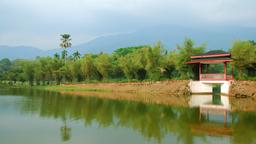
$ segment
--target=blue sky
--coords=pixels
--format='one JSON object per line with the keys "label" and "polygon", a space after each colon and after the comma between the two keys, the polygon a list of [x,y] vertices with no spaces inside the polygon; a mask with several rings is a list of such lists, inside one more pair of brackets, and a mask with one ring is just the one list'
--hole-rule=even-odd
{"label": "blue sky", "polygon": [[103,35],[107,35],[132,32],[142,28],[160,25],[175,25],[192,27],[209,26],[225,26],[256,27],[256,0],[0,0],[0,45],[8,45],[12,46],[21,45],[33,46],[43,49],[50,49],[57,48],[59,44],[60,33],[70,33],[72,36],[74,46],[75,45],[88,41]]}

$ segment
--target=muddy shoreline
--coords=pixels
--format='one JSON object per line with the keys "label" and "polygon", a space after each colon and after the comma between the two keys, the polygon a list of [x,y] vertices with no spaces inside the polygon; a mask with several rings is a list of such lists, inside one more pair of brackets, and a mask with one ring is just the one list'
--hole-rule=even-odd
{"label": "muddy shoreline", "polygon": [[229,94],[231,106],[233,111],[252,111],[256,112],[256,81],[234,81],[231,83],[230,90],[230,94]]}
{"label": "muddy shoreline", "polygon": [[[190,89],[188,85],[189,81],[187,80],[166,80],[168,81],[148,82],[143,82],[121,83],[108,83],[86,84],[65,84],[58,87],[54,87],[48,86],[47,90],[53,90],[58,91],[63,94],[82,96],[93,96],[101,98],[111,99],[116,100],[124,100],[140,102],[179,106],[189,106],[189,102],[191,95]],[[230,86],[229,97],[230,102],[232,111],[251,111],[256,112],[256,81],[233,81]]]}
{"label": "muddy shoreline", "polygon": [[[190,95],[190,90],[188,85],[189,81],[185,80],[167,80],[169,81],[148,82],[144,82],[122,83],[109,83],[87,84],[66,84],[56,88],[48,88],[48,90],[56,90],[64,94],[83,96],[95,96],[101,98],[113,99],[120,100],[126,100],[147,103],[162,104],[166,105],[183,106],[188,106]],[[71,89],[66,91],[65,92],[65,88]]]}

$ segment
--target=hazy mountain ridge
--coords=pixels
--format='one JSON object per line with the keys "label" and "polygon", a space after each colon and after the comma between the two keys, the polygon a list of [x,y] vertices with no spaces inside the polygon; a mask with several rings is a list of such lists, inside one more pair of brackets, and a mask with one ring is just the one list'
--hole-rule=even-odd
{"label": "hazy mountain ridge", "polygon": [[[256,29],[252,28],[230,27],[199,28],[169,27],[171,26],[156,26],[158,27],[145,28],[132,33],[106,36],[99,37],[86,43],[78,45],[73,44],[73,47],[68,49],[69,54],[78,51],[83,54],[86,53],[98,53],[103,52],[110,53],[118,48],[132,46],[151,44],[151,45],[156,43],[156,41],[160,40],[166,48],[170,50],[175,48],[177,44],[181,44],[186,37],[194,40],[196,45],[207,43],[207,49],[222,49],[226,50],[232,46],[233,41],[238,39],[245,40],[256,40]],[[55,53],[61,53],[62,49],[60,48],[46,51],[31,47],[21,46],[14,47],[4,46],[0,46],[0,59],[6,57],[11,59],[22,58],[34,58],[37,56],[45,56],[49,55],[51,56]]]}
{"label": "hazy mountain ridge", "polygon": [[10,46],[0,45],[0,59],[4,58],[15,59],[27,59],[34,58],[38,55],[40,55],[40,56],[44,54],[46,52],[42,50],[34,47],[26,46]]}

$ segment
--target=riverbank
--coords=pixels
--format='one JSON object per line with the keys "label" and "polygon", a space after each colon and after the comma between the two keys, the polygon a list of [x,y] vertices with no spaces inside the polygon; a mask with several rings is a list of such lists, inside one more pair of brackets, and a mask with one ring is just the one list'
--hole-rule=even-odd
{"label": "riverbank", "polygon": [[233,111],[256,111],[256,81],[233,81],[230,88],[230,98],[231,106]]}
{"label": "riverbank", "polygon": [[[149,82],[137,82],[115,83],[104,83],[82,84],[65,84],[59,85],[37,86],[32,87],[36,89],[55,91],[65,95],[72,95],[92,97],[96,97],[108,99],[119,100],[124,100],[148,103],[168,105],[177,106],[184,106],[188,107],[191,96],[190,89],[188,85],[189,81],[187,80],[165,80],[167,81]],[[231,84],[229,94],[229,98],[232,110],[233,111],[251,111],[256,112],[256,81],[233,81]],[[13,86],[11,87],[24,88],[32,88],[27,86]]]}
{"label": "riverbank", "polygon": [[122,100],[127,100],[148,103],[152,103],[168,105],[183,106],[188,106],[188,104],[190,93],[189,87],[188,85],[189,81],[185,80],[167,80],[169,81],[147,82],[139,82],[117,83],[108,83],[86,84],[63,84],[59,86],[47,86],[39,87],[47,90],[56,91],[65,94],[83,96],[95,96],[101,98],[113,99]]}
{"label": "riverbank", "polygon": [[[168,105],[183,106],[190,106],[188,105],[190,98],[190,89],[188,85],[189,81],[185,80],[167,80],[169,81],[147,82],[140,82],[118,83],[108,83],[86,84],[65,84],[58,86],[49,86],[43,87],[44,89],[59,92],[63,94],[83,96],[93,96],[97,97],[118,100],[125,100],[141,102],[146,103],[152,103]],[[233,81],[231,84],[229,97],[232,109],[232,111],[256,111],[256,81]]]}

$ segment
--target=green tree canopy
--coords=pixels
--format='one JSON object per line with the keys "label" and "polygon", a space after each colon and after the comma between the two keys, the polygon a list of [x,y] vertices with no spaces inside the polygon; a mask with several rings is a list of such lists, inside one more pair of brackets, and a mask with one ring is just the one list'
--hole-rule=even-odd
{"label": "green tree canopy", "polygon": [[192,39],[186,38],[183,43],[184,44],[180,45],[178,43],[176,53],[177,56],[175,56],[176,58],[176,67],[180,74],[180,76],[182,79],[193,78],[194,69],[196,69],[196,67],[195,66],[187,65],[186,62],[190,61],[191,57],[190,59],[191,56],[204,53],[205,49],[205,44],[199,45],[200,46],[195,46],[195,44]]}
{"label": "green tree canopy", "polygon": [[255,65],[256,67],[256,46],[254,42],[250,41],[241,41],[239,40],[234,42],[232,47],[230,50],[233,60],[234,58],[234,63],[237,69],[238,73],[239,80],[245,76],[245,70],[247,69],[250,71],[256,70]]}

